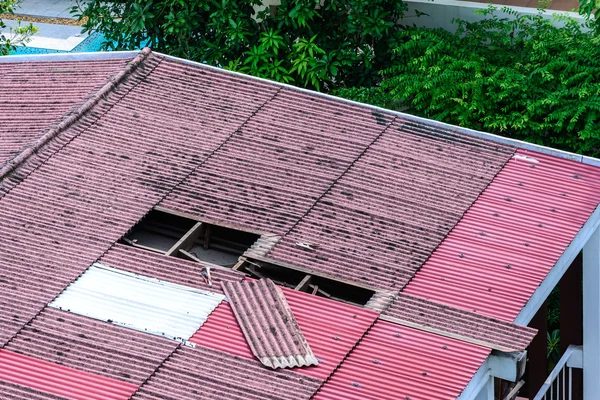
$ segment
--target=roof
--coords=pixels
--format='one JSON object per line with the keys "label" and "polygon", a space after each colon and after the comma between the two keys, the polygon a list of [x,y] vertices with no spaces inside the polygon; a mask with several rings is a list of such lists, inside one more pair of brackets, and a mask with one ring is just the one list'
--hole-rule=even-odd
{"label": "roof", "polygon": [[74,62],[54,62],[41,65],[23,64],[18,70],[9,64],[0,63],[0,86],[3,92],[0,102],[2,113],[0,117],[0,167],[15,156],[24,148],[31,145],[53,126],[57,125],[69,112],[75,110],[104,85],[109,77],[114,75],[126,65],[130,58]]}
{"label": "roof", "polygon": [[[533,333],[512,323],[600,202],[597,180],[600,162],[326,96],[145,51],[137,53],[0,58],[0,68],[25,76],[59,67],[73,71],[106,69],[105,82],[71,74],[72,85],[90,88],[76,100],[69,91],[53,93],[67,107],[61,116],[58,108],[45,129],[32,125],[33,134],[11,149],[0,172],[0,343],[2,349],[0,385],[15,399],[75,397],[90,382],[106,382],[98,390],[118,388],[116,398],[168,396],[186,399],[198,394],[281,398],[387,399],[400,393],[413,399],[457,398],[495,346],[523,347]],[[194,220],[263,235],[241,261],[276,266],[342,285],[345,291],[363,289],[375,292],[376,311],[283,287],[285,298],[320,365],[283,371],[267,369],[253,356],[228,302],[220,302],[185,343],[80,315],[48,307],[74,288],[96,262],[148,282],[155,280],[222,295],[221,283],[247,281],[245,273],[212,268],[212,287],[203,278],[207,265],[131,247],[120,242],[138,222],[146,220],[154,208]],[[421,316],[400,315],[396,304],[381,316],[395,296],[405,300],[408,293],[415,298],[435,331],[424,331]],[[493,344],[485,332],[467,327],[467,321],[486,322],[502,330]],[[11,92],[0,92],[0,116],[15,103]],[[48,88],[32,81],[31,90],[43,94]],[[31,111],[40,106],[34,96],[26,98]],[[316,282],[310,291],[326,293]],[[243,371],[252,371],[255,381],[248,380]],[[442,357],[443,362],[431,364],[432,357]],[[171,315],[176,306],[168,305],[165,312]]]}
{"label": "roof", "polygon": [[600,197],[600,168],[525,150],[520,150],[500,172],[443,242],[435,251],[403,292],[508,321],[514,320],[586,221],[598,205]]}
{"label": "roof", "polygon": [[479,346],[382,321],[378,321],[361,341],[360,345],[353,351],[331,378],[314,398],[316,400],[404,399],[419,400],[439,400],[456,399],[489,354],[491,350]]}
{"label": "roof", "polygon": [[384,313],[383,319],[402,325],[475,344],[504,352],[515,352],[525,350],[536,334],[538,330],[513,324],[476,313],[455,308],[400,292],[394,301]]}
{"label": "roof", "polygon": [[282,291],[269,279],[262,279],[257,281],[237,282],[229,282],[221,283],[239,325],[253,354],[265,365],[271,368],[287,368],[311,366],[319,363],[300,328],[292,311]]}

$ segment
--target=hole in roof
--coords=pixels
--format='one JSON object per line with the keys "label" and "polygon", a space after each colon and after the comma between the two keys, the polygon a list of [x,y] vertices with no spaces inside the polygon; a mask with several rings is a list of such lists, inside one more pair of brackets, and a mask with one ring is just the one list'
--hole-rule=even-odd
{"label": "hole in roof", "polygon": [[124,241],[132,245],[154,251],[163,253],[167,251],[187,232],[195,225],[196,221],[165,213],[152,210],[126,235]]}
{"label": "hole in roof", "polygon": [[231,268],[237,263],[240,256],[253,245],[260,236],[256,234],[193,220],[161,211],[153,210],[144,218],[123,238],[121,242],[136,247],[160,253],[171,256],[199,262]]}
{"label": "hole in roof", "polygon": [[239,269],[244,272],[253,277],[260,278],[269,278],[279,285],[289,287],[298,290],[334,300],[361,306],[365,306],[375,293],[375,291],[325,277],[317,276],[288,267],[273,264],[262,261],[250,260],[245,260]]}

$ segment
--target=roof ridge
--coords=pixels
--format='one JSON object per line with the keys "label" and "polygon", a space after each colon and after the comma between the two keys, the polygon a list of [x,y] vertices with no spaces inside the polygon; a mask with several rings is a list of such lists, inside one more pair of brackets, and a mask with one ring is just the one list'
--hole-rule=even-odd
{"label": "roof ridge", "polygon": [[150,48],[144,48],[122,69],[115,74],[109,77],[104,85],[75,110],[67,112],[61,117],[62,121],[56,126],[51,128],[33,143],[29,145],[18,154],[4,164],[0,170],[0,190],[5,193],[0,193],[0,198],[4,196],[10,189],[4,189],[5,180],[8,176],[22,166],[32,157],[45,147],[48,143],[77,122],[85,115],[96,106],[101,99],[105,98],[119,86],[122,82],[142,65],[151,53]]}

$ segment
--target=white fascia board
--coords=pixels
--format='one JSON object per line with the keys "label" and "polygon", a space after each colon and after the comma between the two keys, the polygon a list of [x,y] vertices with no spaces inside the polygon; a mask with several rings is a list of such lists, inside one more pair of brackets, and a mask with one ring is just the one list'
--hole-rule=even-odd
{"label": "white fascia board", "polygon": [[141,52],[138,51],[115,51],[111,52],[92,52],[70,53],[35,54],[8,55],[0,57],[0,63],[11,63],[34,62],[72,61],[99,60],[127,58],[132,58],[136,56]]}
{"label": "white fascia board", "polygon": [[457,398],[457,400],[473,400],[477,398],[481,391],[486,389],[489,380],[491,376],[491,369],[489,363],[491,362],[489,361],[490,355],[488,357],[474,375],[461,394]]}
{"label": "white fascia board", "polygon": [[515,324],[527,326],[550,294],[579,253],[600,224],[600,206],[598,206],[580,230],[556,263],[549,272],[514,321]]}

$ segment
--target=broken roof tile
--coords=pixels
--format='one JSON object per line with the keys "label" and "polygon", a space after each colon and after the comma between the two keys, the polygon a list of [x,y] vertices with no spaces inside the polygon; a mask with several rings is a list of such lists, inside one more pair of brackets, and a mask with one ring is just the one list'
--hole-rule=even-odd
{"label": "broken roof tile", "polygon": [[482,315],[433,302],[411,295],[400,293],[389,309],[384,312],[383,320],[441,335],[458,339],[492,349],[506,352],[521,351],[526,349],[537,333],[536,329],[518,325]]}
{"label": "broken roof tile", "polygon": [[305,338],[281,289],[274,284],[270,279],[262,279],[257,281],[247,281],[235,283],[222,283],[223,288],[247,342],[255,356],[266,366],[274,369],[318,365],[318,361]]}

